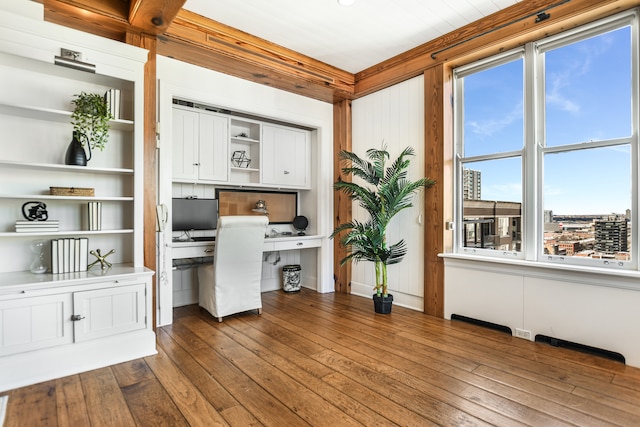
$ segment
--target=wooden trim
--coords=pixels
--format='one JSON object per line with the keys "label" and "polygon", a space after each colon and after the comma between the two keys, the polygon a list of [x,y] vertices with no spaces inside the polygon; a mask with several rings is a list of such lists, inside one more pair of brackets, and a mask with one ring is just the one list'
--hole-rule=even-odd
{"label": "wooden trim", "polygon": [[[341,177],[345,181],[351,181],[351,175],[343,175],[341,171],[342,165],[337,155],[340,151],[344,150],[351,151],[352,147],[352,110],[351,101],[345,100],[334,104],[334,183]],[[351,293],[351,272],[352,268],[350,263],[341,266],[340,262],[347,254],[345,248],[340,245],[338,236],[334,241],[334,270],[335,292],[342,293]],[[340,224],[352,220],[352,201],[341,192],[334,192],[334,228]]]}
{"label": "wooden trim", "polygon": [[[444,318],[444,262],[438,255],[444,251],[445,230],[444,223],[445,196],[448,192],[448,178],[445,174],[445,157],[449,153],[445,129],[450,123],[446,123],[444,111],[450,109],[445,97],[443,65],[430,68],[424,73],[425,121],[425,175],[436,180],[436,185],[425,191],[424,264],[424,313]],[[447,172],[450,172],[450,164]]]}
{"label": "wooden trim", "polygon": [[[455,62],[459,64],[495,54],[524,44],[530,41],[563,31],[630,8],[640,5],[640,0],[573,0],[549,10],[551,18],[535,24],[535,17],[506,25],[535,11],[557,4],[560,0],[531,0],[521,2],[491,15],[366,69],[356,74],[354,98],[358,98],[422,74],[425,70],[438,64]],[[455,44],[461,40],[469,41],[445,51],[433,58],[431,54]],[[494,28],[500,28],[499,30],[488,32]]]}
{"label": "wooden trim", "polygon": [[[352,96],[355,78],[352,74],[286,48],[182,9],[162,38],[163,45],[161,54],[213,69],[268,85],[333,103],[336,97],[342,99]],[[215,55],[215,62],[206,57],[211,54]],[[196,49],[183,51],[186,45]],[[245,69],[252,70],[248,76]]]}

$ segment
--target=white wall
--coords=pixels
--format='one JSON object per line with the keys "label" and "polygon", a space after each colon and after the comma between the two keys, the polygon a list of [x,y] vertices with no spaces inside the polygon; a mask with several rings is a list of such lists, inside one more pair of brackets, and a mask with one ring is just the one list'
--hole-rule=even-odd
{"label": "white wall", "polygon": [[509,327],[515,335],[515,328],[529,331],[532,341],[538,334],[618,353],[625,357],[627,364],[640,368],[640,289],[636,275],[623,272],[608,274],[597,273],[594,269],[568,270],[541,266],[526,262],[502,263],[451,256],[446,256],[445,261],[445,317],[450,320],[452,313]]}
{"label": "white wall", "polygon": [[[309,219],[311,231],[318,235],[325,236],[322,247],[315,250],[302,251],[301,257],[314,257],[317,270],[302,273],[313,275],[317,292],[330,292],[334,291],[333,270],[333,243],[326,238],[333,230],[333,195],[332,191],[333,169],[333,105],[255,83],[168,58],[159,56],[157,62],[160,146],[159,157],[160,161],[159,202],[170,205],[172,192],[170,151],[172,101],[174,97],[291,123],[303,125],[316,129],[312,136],[312,190],[300,192],[300,208]],[[172,273],[171,259],[165,255],[172,236],[167,233],[159,233],[158,240],[159,259],[157,277],[160,307],[168,308],[159,312],[158,321],[159,325],[171,323],[171,308],[169,278]]]}
{"label": "white wall", "polygon": [[[411,159],[409,178],[414,180],[424,176],[424,78],[420,76],[356,100],[352,104],[353,119],[352,124],[353,130],[352,151],[363,158],[368,148],[379,148],[385,143],[393,161],[406,146],[414,147],[417,155]],[[388,266],[389,285],[395,304],[423,311],[423,288],[424,230],[420,220],[424,217],[424,191],[414,199],[414,207],[401,212],[392,222],[388,230],[388,241],[392,244],[401,239],[406,240],[408,247],[408,254],[401,263]],[[352,266],[352,293],[368,297],[372,295],[375,282],[375,271],[372,263],[362,262]],[[354,218],[364,218],[364,212],[354,203],[353,210]]]}

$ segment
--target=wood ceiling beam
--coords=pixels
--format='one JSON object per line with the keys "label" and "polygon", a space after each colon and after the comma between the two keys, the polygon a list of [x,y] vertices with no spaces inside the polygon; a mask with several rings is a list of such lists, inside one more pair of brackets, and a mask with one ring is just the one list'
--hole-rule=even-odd
{"label": "wood ceiling beam", "polygon": [[140,29],[147,34],[161,34],[167,29],[183,6],[186,0],[130,0],[130,4],[128,16],[129,23],[134,27]]}
{"label": "wood ceiling beam", "polygon": [[74,0],[41,0],[45,7],[45,20],[119,41],[125,41],[125,35],[140,32],[158,35],[157,53],[162,55],[290,92],[331,103],[353,97],[355,83],[353,74],[252,35],[182,9],[186,0]]}
{"label": "wood ceiling beam", "polygon": [[353,97],[354,75],[299,53],[183,9],[179,13],[161,38],[158,53],[243,78],[324,101],[332,102]]}
{"label": "wood ceiling beam", "polygon": [[[529,0],[523,1],[394,57],[355,74],[356,83],[354,97],[361,97],[422,74],[425,70],[443,63],[468,62],[522,45],[527,42],[567,30],[608,15],[640,5],[640,0],[570,0],[564,3],[560,0]],[[537,23],[535,15],[522,20],[531,13],[548,8],[549,18]]]}
{"label": "wood ceiling beam", "polygon": [[54,23],[114,40],[123,41],[129,27],[128,20],[128,4],[124,4],[125,7],[115,7],[120,6],[124,3],[118,0],[102,0],[98,1],[84,0],[42,0],[45,20]]}
{"label": "wood ceiling beam", "polygon": [[169,26],[184,4],[186,0],[123,0],[41,0],[45,10],[45,17],[47,21],[70,27],[86,32],[117,40],[124,41],[126,34],[142,33],[154,35],[162,34]]}

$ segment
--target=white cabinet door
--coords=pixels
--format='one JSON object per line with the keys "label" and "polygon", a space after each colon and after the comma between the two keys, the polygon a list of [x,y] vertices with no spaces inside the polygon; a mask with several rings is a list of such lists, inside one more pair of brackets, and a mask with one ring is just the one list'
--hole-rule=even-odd
{"label": "white cabinet door", "polygon": [[73,343],[73,338],[71,316],[72,298],[70,293],[62,294],[23,298],[0,301],[0,356]]}
{"label": "white cabinet door", "polygon": [[141,283],[132,285],[79,292],[73,293],[74,315],[77,320],[73,321],[75,342],[79,342],[143,329],[146,327],[145,292],[145,285]]}
{"label": "white cabinet door", "polygon": [[174,107],[172,121],[172,175],[174,179],[183,179],[197,181],[205,181],[226,182],[228,178],[229,162],[228,148],[229,142],[228,133],[228,118],[204,111],[197,111]]}
{"label": "white cabinet door", "polygon": [[227,181],[229,160],[228,149],[228,119],[223,117],[205,112],[199,114],[199,172],[198,179],[208,181]]}
{"label": "white cabinet door", "polygon": [[172,152],[172,173],[174,178],[185,179],[198,179],[198,162],[199,116],[197,112],[174,108],[173,113]]}
{"label": "white cabinet door", "polygon": [[262,183],[264,184],[287,187],[304,188],[310,188],[310,147],[309,132],[304,130],[264,124],[262,140],[263,148],[263,168]]}

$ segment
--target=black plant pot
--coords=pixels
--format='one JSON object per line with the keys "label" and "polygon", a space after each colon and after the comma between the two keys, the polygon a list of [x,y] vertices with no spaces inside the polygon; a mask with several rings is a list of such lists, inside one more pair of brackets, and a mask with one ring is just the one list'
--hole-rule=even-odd
{"label": "black plant pot", "polygon": [[374,305],[374,309],[376,313],[383,314],[387,314],[391,313],[393,299],[393,295],[389,294],[386,297],[375,294],[373,296]]}

